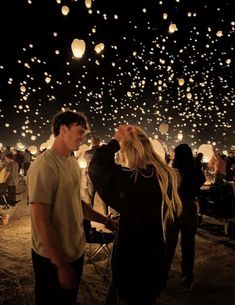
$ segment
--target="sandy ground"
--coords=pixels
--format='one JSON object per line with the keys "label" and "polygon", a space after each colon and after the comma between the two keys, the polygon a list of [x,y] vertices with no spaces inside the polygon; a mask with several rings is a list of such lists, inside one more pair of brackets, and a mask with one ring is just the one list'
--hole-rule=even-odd
{"label": "sandy ground", "polygon": [[[181,285],[180,270],[180,255],[179,246],[177,249],[166,291],[162,293],[156,303],[160,305],[230,305],[234,304],[235,296],[235,239],[225,235],[223,226],[224,222],[207,217],[204,217],[204,221],[198,231],[196,238],[195,282],[193,290],[189,292],[184,291]],[[0,305],[33,305],[33,277],[30,253],[31,246],[30,235],[30,228],[29,209],[26,203],[26,194],[25,192],[23,200],[10,210],[11,215],[8,225],[0,225]],[[78,299],[78,305],[98,305],[105,304],[105,298],[107,291],[111,273],[108,267],[107,278],[103,278],[98,271],[103,271],[107,263],[107,257],[104,255],[98,255],[96,260],[98,268],[97,270],[89,262],[85,263]]]}

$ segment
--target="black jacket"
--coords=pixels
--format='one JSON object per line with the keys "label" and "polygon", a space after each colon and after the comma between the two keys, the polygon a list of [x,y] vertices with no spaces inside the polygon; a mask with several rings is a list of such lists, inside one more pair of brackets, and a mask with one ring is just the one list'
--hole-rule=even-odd
{"label": "black jacket", "polygon": [[120,296],[126,301],[135,299],[136,304],[144,304],[143,300],[146,299],[146,293],[150,297],[157,296],[164,286],[165,273],[165,247],[163,237],[161,218],[161,214],[162,196],[159,184],[155,174],[155,170],[153,166],[149,166],[139,174],[135,182],[134,172],[115,163],[115,153],[120,149],[119,144],[116,140],[112,140],[106,145],[102,145],[96,152],[89,166],[89,175],[97,191],[104,202],[120,213],[119,228],[117,234],[116,244],[113,252],[114,256],[113,261],[113,279],[119,290]]}

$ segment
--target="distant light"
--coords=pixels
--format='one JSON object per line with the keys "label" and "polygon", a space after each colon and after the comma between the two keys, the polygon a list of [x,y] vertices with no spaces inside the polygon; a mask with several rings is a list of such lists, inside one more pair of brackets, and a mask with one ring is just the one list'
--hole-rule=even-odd
{"label": "distant light", "polygon": [[100,43],[96,45],[95,48],[94,48],[97,53],[101,53],[102,52],[104,48],[104,44],[102,43]]}
{"label": "distant light", "polygon": [[179,86],[183,86],[185,82],[183,78],[179,78],[181,79],[178,79],[178,82]]}
{"label": "distant light", "polygon": [[64,16],[68,15],[70,10],[68,6],[64,5],[63,7],[62,5],[61,11]]}
{"label": "distant light", "polygon": [[79,58],[81,58],[83,55],[85,51],[86,47],[85,41],[84,40],[74,39],[71,45],[71,47],[74,57]]}
{"label": "distant light", "polygon": [[177,28],[176,24],[170,24],[169,27],[169,29],[168,29],[170,33],[175,33],[173,32],[177,31]]}
{"label": "distant light", "polygon": [[91,8],[92,4],[92,0],[85,0],[85,4],[87,8]]}

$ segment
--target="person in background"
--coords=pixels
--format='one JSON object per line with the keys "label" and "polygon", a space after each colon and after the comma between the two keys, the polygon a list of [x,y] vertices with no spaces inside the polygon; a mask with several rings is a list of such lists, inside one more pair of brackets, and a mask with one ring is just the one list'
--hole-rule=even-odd
{"label": "person in background", "polygon": [[223,184],[227,174],[226,171],[226,160],[223,159],[218,153],[214,151],[214,155],[210,161],[208,163],[208,168],[213,170],[213,171],[215,175],[215,184]]}
{"label": "person in background", "polygon": [[191,290],[193,286],[194,275],[193,272],[194,268],[195,246],[195,237],[198,221],[198,212],[197,197],[199,194],[200,189],[206,180],[204,174],[201,169],[195,166],[191,148],[186,144],[181,144],[175,148],[175,154],[173,162],[173,167],[179,171],[181,177],[181,181],[179,189],[179,193],[183,206],[183,212],[180,218],[173,222],[168,222],[167,235],[167,259],[168,271],[170,269],[178,240],[179,233],[181,233],[181,243],[182,261],[181,265],[183,282],[183,287],[187,290]]}
{"label": "person in background", "polygon": [[15,159],[15,160],[18,164],[18,173],[20,173],[20,171],[22,168],[22,167],[24,160],[24,155],[20,152],[22,151],[16,150]]}
{"label": "person in background", "polygon": [[5,161],[5,156],[8,154],[12,154],[12,152],[9,146],[6,146],[6,147],[3,151],[1,155],[1,158],[4,163]]}
{"label": "person in background", "polygon": [[68,305],[75,305],[80,281],[83,269],[84,250],[86,242],[83,225],[83,221],[84,217],[103,224],[109,229],[114,229],[116,225],[115,221],[104,216],[95,211],[81,200],[80,193],[80,169],[76,160],[71,153],[77,150],[84,139],[86,134],[89,130],[89,125],[86,116],[81,113],[67,109],[64,111],[60,112],[53,117],[52,129],[55,139],[52,147],[39,155],[30,166],[27,176],[27,180],[32,228],[32,258],[35,280],[35,305],[49,305],[53,304]]}
{"label": "person in background", "polygon": [[195,166],[199,168],[201,170],[203,170],[203,153],[198,153],[195,158]]}
{"label": "person in background", "polygon": [[32,155],[28,149],[25,149],[25,151],[23,155],[24,159],[23,164],[23,172],[24,176],[26,176],[30,165],[32,160]]}
{"label": "person in background", "polygon": [[[132,125],[120,125],[113,140],[97,149],[95,154],[90,163],[89,174],[97,192],[103,200],[120,214],[118,231],[113,251],[112,264],[112,283],[107,298],[107,305],[115,304],[142,305],[153,305],[157,297],[164,288],[167,276],[166,271],[165,232],[168,219],[174,219],[181,211],[181,202],[177,192],[177,175],[174,169],[169,168],[156,153],[148,137],[140,127]],[[115,156],[118,151],[120,152],[119,160],[122,160],[123,165],[115,163]]]}
{"label": "person in background", "polygon": [[6,166],[5,167],[4,181],[3,182],[7,184],[7,200],[9,204],[15,204],[16,200],[15,199],[16,191],[16,187],[19,181],[18,170],[18,163],[14,161],[14,156],[12,153],[8,153],[5,157]]}

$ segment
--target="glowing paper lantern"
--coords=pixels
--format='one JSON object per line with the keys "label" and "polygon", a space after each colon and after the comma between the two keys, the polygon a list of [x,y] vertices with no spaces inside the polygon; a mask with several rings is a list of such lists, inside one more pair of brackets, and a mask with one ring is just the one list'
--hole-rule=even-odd
{"label": "glowing paper lantern", "polygon": [[178,79],[178,82],[179,86],[183,86],[185,82],[183,78],[179,78],[181,79]]}
{"label": "glowing paper lantern", "polygon": [[91,8],[92,4],[92,0],[85,0],[85,4],[87,8]]}
{"label": "glowing paper lantern", "polygon": [[46,83],[50,83],[51,79],[50,77],[46,77],[45,80]]}
{"label": "glowing paper lantern", "polygon": [[202,153],[203,155],[203,162],[207,163],[208,162],[211,160],[214,155],[213,146],[210,144],[203,144],[199,146],[197,153]]}
{"label": "glowing paper lantern", "polygon": [[63,15],[65,16],[69,14],[69,7],[65,5],[66,6],[62,6],[61,10]]}
{"label": "glowing paper lantern", "polygon": [[86,47],[85,41],[84,40],[74,39],[71,45],[71,47],[74,57],[79,58],[81,58],[83,55],[85,51]]}
{"label": "glowing paper lantern", "polygon": [[157,139],[153,139],[152,141],[151,139],[151,142],[155,151],[158,155],[163,161],[164,163],[165,161],[165,151],[162,145]]}
{"label": "glowing paper lantern", "polygon": [[24,144],[22,142],[18,142],[16,145],[18,149],[19,147],[20,151],[22,149],[24,149]]}
{"label": "glowing paper lantern", "polygon": [[35,141],[36,140],[36,136],[34,135],[32,135],[31,138],[32,141]]}
{"label": "glowing paper lantern", "polygon": [[192,97],[192,93],[188,92],[190,93],[186,93],[188,94],[186,95],[188,99],[191,99]]}
{"label": "glowing paper lantern", "polygon": [[42,143],[40,146],[40,151],[44,151],[43,150],[47,149],[47,144],[46,143]]}
{"label": "glowing paper lantern", "polygon": [[162,123],[161,125],[160,123],[159,130],[162,134],[166,134],[168,132],[169,126],[167,123]]}
{"label": "glowing paper lantern", "polygon": [[183,134],[182,133],[178,133],[177,137],[179,141],[180,139],[180,142],[183,138]]}
{"label": "glowing paper lantern", "polygon": [[21,87],[20,85],[20,91],[24,93],[25,91],[26,93],[26,87],[22,85]]}
{"label": "glowing paper lantern", "polygon": [[97,53],[98,53],[102,52],[104,48],[104,44],[102,43],[100,43],[96,45],[95,48],[94,48]]}
{"label": "glowing paper lantern", "polygon": [[35,146],[30,146],[29,148],[28,146],[28,150],[29,150],[31,154],[35,155],[37,152],[37,147]]}
{"label": "glowing paper lantern", "polygon": [[177,31],[177,28],[176,24],[170,24],[169,27],[169,29],[168,29],[170,33],[175,33],[173,32]]}

